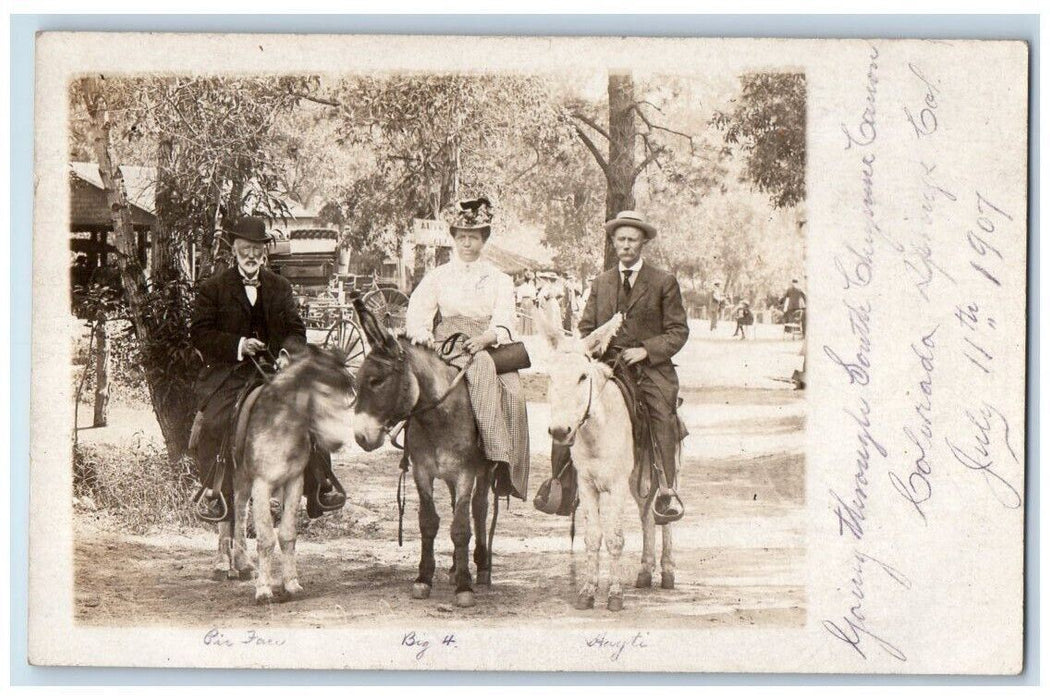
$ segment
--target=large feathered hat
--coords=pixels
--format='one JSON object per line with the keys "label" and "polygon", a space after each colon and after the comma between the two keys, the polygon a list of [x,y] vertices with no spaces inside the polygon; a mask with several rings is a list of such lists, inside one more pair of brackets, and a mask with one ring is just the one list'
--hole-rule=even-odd
{"label": "large feathered hat", "polygon": [[462,200],[454,205],[448,216],[450,231],[454,238],[457,231],[478,231],[486,242],[491,232],[491,225],[494,213],[491,201],[486,197],[482,196],[474,199]]}

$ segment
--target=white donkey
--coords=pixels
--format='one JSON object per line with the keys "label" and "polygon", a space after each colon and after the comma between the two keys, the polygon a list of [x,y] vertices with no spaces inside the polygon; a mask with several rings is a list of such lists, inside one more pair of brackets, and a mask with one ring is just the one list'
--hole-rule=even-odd
{"label": "white donkey", "polygon": [[[624,545],[622,515],[628,496],[633,496],[639,509],[643,532],[643,553],[635,585],[639,588],[651,587],[655,561],[655,522],[651,506],[656,490],[652,488],[650,470],[636,468],[632,428],[625,398],[612,378],[612,368],[596,359],[602,356],[622,323],[622,314],[617,314],[585,338],[567,337],[538,313],[534,321],[552,348],[549,366],[550,435],[556,443],[570,446],[577,479],[587,555],[587,576],[577,592],[576,609],[592,609],[599,580],[599,555],[603,538],[611,560],[608,610],[619,611],[623,606],[620,560]],[[661,587],[667,589],[675,587],[671,524],[662,525]]]}

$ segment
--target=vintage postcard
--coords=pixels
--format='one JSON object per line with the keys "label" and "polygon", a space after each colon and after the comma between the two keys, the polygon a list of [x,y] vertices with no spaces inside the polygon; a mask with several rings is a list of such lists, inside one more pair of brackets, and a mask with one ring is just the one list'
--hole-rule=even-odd
{"label": "vintage postcard", "polygon": [[1015,674],[1022,670],[1024,587],[1028,45],[1009,41],[671,39],[41,33],[37,39],[29,661],[41,665],[462,670]]}

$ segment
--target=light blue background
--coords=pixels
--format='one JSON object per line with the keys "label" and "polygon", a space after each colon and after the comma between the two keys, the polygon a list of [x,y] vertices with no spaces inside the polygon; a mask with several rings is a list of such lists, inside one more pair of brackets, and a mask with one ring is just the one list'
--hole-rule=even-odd
{"label": "light blue background", "polygon": [[[291,15],[247,16],[221,15],[14,15],[11,19],[11,420],[11,684],[180,684],[269,684],[407,684],[430,685],[467,684],[695,684],[699,685],[842,684],[996,684],[1029,685],[1039,684],[1039,363],[1039,178],[1039,17],[1035,15],[867,15],[600,15],[564,16],[542,15],[374,16]],[[483,34],[551,35],[710,36],[770,37],[1020,39],[1030,43],[1030,153],[1029,246],[1029,287],[1026,552],[1025,673],[1018,677],[672,674],[656,674],[250,671],[31,667],[26,664],[30,357],[32,234],[34,33],[48,30],[205,32]]]}

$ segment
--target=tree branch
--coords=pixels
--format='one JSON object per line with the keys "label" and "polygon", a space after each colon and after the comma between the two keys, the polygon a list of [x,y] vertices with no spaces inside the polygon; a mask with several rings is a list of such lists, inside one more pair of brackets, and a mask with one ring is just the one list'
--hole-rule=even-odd
{"label": "tree branch", "polygon": [[659,156],[663,153],[667,151],[667,148],[659,145],[654,146],[651,142],[647,133],[638,134],[642,138],[644,147],[647,153],[647,157],[633,171],[632,178],[636,178],[650,163],[655,163],[663,171],[663,165],[659,160]]}
{"label": "tree branch", "polygon": [[631,107],[641,119],[646,126],[651,131],[658,130],[680,136],[688,141],[692,151],[694,138],[692,135],[669,128],[658,124],[654,124],[644,113],[640,108],[639,104],[649,104],[659,111],[661,110],[650,103],[646,101],[642,101],[633,104]]}
{"label": "tree branch", "polygon": [[631,106],[637,110],[638,106],[645,104],[650,106],[658,112],[662,113],[662,110],[658,106],[651,102],[647,100],[641,100],[634,102]]}
{"label": "tree branch", "polygon": [[574,125],[574,129],[581,140],[594,157],[604,174],[608,177],[608,164],[606,160],[590,138],[588,137],[578,125]]}
{"label": "tree branch", "polygon": [[539,150],[533,147],[534,152],[536,156],[535,161],[525,169],[514,177],[507,183],[507,187],[514,184],[524,176],[539,166],[541,158]]}
{"label": "tree branch", "polygon": [[606,141],[610,139],[609,132],[594,120],[579,112],[573,112],[571,116],[586,124],[606,138]]}
{"label": "tree branch", "polygon": [[341,107],[342,103],[338,101],[313,95],[291,91],[290,96],[323,105],[334,107]]}
{"label": "tree branch", "polygon": [[656,162],[659,166],[659,162],[657,159],[658,155],[658,151],[652,148],[649,153],[643,161],[637,166],[636,166],[632,172],[632,179],[636,178],[651,162]]}

